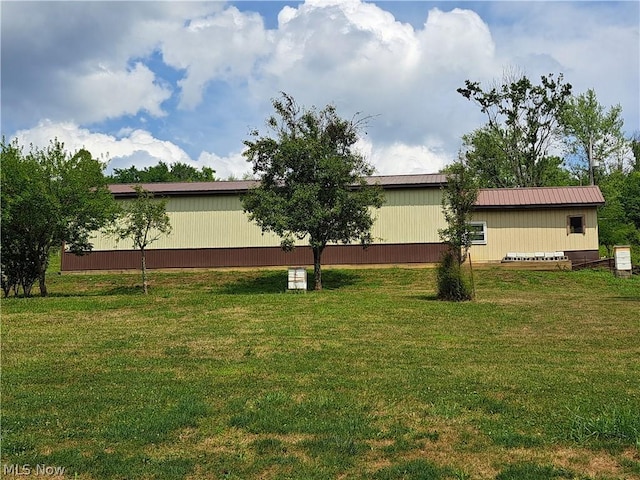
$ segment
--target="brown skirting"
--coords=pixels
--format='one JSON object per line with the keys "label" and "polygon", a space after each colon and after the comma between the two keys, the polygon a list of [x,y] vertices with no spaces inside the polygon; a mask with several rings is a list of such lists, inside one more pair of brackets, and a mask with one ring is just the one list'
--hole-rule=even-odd
{"label": "brown skirting", "polygon": [[600,259],[600,254],[598,250],[581,250],[577,251],[565,251],[565,255],[571,260],[572,264],[577,264],[595,261]]}
{"label": "brown skirting", "polygon": [[[156,249],[147,251],[147,265],[148,269],[197,268],[263,267],[272,266],[309,266],[313,264],[313,255],[309,246],[301,246],[290,252],[285,252],[278,247],[217,248],[205,249]],[[357,245],[331,245],[326,247],[322,259],[323,265],[353,265],[431,263],[437,263],[446,247],[441,243],[422,244],[376,244],[365,249]],[[140,252],[133,250],[95,251],[87,255],[79,256],[66,252],[62,254],[61,271],[112,270],[140,269]],[[579,251],[565,251],[565,255],[575,264],[599,260],[599,250],[581,250]]]}
{"label": "brown skirting", "polygon": [[[262,267],[273,266],[302,266],[313,265],[313,256],[310,246],[303,246],[286,253],[279,247],[216,248],[204,249],[155,249],[147,251],[146,261],[148,269],[195,268]],[[322,260],[323,265],[394,264],[421,263],[437,263],[446,247],[440,243],[422,244],[377,244],[364,249],[358,245],[328,245],[323,253]],[[140,269],[140,252],[135,250],[113,250],[111,251],[96,251],[87,255],[79,256],[66,252],[62,254],[61,271],[110,270]]]}

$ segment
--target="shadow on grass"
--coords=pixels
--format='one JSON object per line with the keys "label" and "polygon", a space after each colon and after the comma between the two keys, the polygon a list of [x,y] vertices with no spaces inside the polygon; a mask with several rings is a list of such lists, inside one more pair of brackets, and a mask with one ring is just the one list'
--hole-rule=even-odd
{"label": "shadow on grass", "polygon": [[[143,295],[142,286],[121,286],[105,289],[97,288],[84,291],[68,292],[49,292],[47,296],[49,298],[65,298],[88,297],[97,297],[120,296],[126,295],[135,296]],[[41,297],[37,294],[32,297]],[[150,287],[150,293],[152,290]]]}
{"label": "shadow on grass", "polygon": [[440,302],[441,301],[435,293],[434,294],[424,295],[415,295],[407,296],[408,299],[423,301],[427,301],[432,302],[436,301]]}
{"label": "shadow on grass", "polygon": [[613,299],[628,302],[640,302],[640,295],[626,295],[624,296],[618,296],[612,297]]}
{"label": "shadow on grass", "polygon": [[220,286],[219,290],[216,288],[216,293],[226,294],[230,295],[237,294],[257,294],[280,293],[285,291],[287,287],[287,272],[277,271],[260,272],[257,276],[244,276],[224,285]]}
{"label": "shadow on grass", "polygon": [[[354,272],[339,270],[328,270],[322,274],[323,289],[330,290],[336,290],[355,285],[361,281],[361,276]],[[313,289],[313,272],[311,272],[308,277],[309,288]]]}
{"label": "shadow on grass", "polygon": [[[240,278],[231,283],[222,286],[218,292],[224,294],[261,294],[282,293],[287,291],[288,283],[288,272],[284,271],[269,271],[267,272],[260,272],[258,276],[252,277]],[[338,290],[356,284],[361,279],[360,275],[350,272],[335,270],[328,270],[323,272],[322,276],[323,290]],[[313,290],[314,285],[313,276],[313,272],[310,268],[307,272],[307,282],[308,290]]]}

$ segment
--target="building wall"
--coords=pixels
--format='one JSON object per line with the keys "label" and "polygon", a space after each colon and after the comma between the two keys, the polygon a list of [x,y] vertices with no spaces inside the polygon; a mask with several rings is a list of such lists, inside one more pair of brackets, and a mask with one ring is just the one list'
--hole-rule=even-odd
{"label": "building wall", "polygon": [[[172,225],[172,233],[154,242],[148,250],[147,262],[149,268],[237,267],[313,264],[313,256],[305,240],[300,240],[294,252],[286,253],[279,248],[280,239],[272,234],[263,234],[258,226],[251,222],[244,212],[238,195],[170,197],[166,208]],[[330,245],[322,256],[325,265],[436,263],[444,249],[437,231],[446,227],[441,206],[441,191],[438,187],[385,190],[386,200],[382,208],[373,212],[376,218],[372,231],[374,245],[365,251],[358,245]],[[471,251],[472,259],[478,262],[499,261],[509,252],[538,252],[563,251],[574,261],[598,259],[598,238],[596,208],[550,208],[546,209],[482,210],[474,213],[474,221],[482,221],[487,223],[487,245],[473,245]],[[116,243],[113,238],[98,234],[94,238],[94,252],[83,257],[64,253],[62,271],[139,269],[139,255],[128,242]],[[567,215],[585,215],[586,234],[571,234],[567,232]]]}
{"label": "building wall", "polygon": [[441,241],[438,234],[438,230],[446,227],[446,223],[442,214],[441,200],[443,195],[438,187],[432,188],[389,190],[385,191],[385,204],[377,212],[376,221],[372,229],[372,234],[376,243],[388,244],[399,243],[437,243]]}
{"label": "building wall", "polygon": [[[285,252],[279,247],[208,248],[202,249],[153,249],[148,251],[146,257],[147,269],[194,268],[267,267],[272,266],[313,266],[313,254],[309,246],[301,246],[290,252]],[[441,244],[421,244],[377,244],[364,249],[358,245],[330,245],[325,249],[322,259],[323,265],[350,265],[354,264],[369,265],[377,264],[394,265],[417,263],[421,264],[438,262],[445,247]],[[114,271],[140,269],[141,255],[139,251],[129,250],[106,251],[95,251],[88,255],[81,256],[65,253],[62,257],[62,271],[109,270]]]}
{"label": "building wall", "polygon": [[[150,249],[171,249],[176,248],[189,249],[279,245],[279,239],[273,234],[263,235],[259,227],[249,221],[242,208],[239,196],[235,195],[216,195],[214,196],[192,196],[172,197],[168,199],[166,211],[170,219],[172,230],[171,234],[160,238],[150,246]],[[132,248],[131,242],[127,241],[116,242],[113,238],[97,234],[93,241],[94,251],[109,250],[128,250]]]}
{"label": "building wall", "polygon": [[[263,235],[261,229],[254,223],[249,221],[248,216],[243,212],[240,197],[236,195],[218,195],[214,196],[189,196],[168,198],[167,210],[172,226],[172,233],[168,236],[163,236],[151,245],[150,249],[187,249],[253,247],[271,247],[280,245],[280,240],[276,235],[269,233]],[[441,194],[438,188],[429,189],[404,189],[387,191],[385,205],[374,213],[376,220],[372,233],[376,243],[386,244],[405,243],[439,243],[437,230],[444,227],[440,204]],[[113,238],[99,234],[93,239],[94,251],[111,250],[129,250],[133,245],[127,241],[116,242]],[[309,243],[305,240],[301,240],[297,244],[301,246]]]}
{"label": "building wall", "polygon": [[[552,208],[536,210],[527,209],[517,210],[491,210],[477,211],[473,217],[473,221],[484,221],[487,225],[487,245],[473,245],[470,252],[473,259],[477,261],[491,261],[503,259],[508,252],[519,252],[526,253],[563,251],[576,253],[568,255],[575,260],[581,260],[585,255],[590,259],[597,259],[598,243],[597,212],[595,208]],[[567,226],[567,217],[584,215],[586,229],[584,234],[569,233]]]}

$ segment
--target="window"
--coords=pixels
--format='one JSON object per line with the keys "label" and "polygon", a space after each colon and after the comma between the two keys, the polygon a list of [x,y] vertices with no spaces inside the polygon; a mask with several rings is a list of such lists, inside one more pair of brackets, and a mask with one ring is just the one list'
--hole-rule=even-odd
{"label": "window", "polygon": [[472,245],[487,245],[486,222],[469,222],[468,225]]}
{"label": "window", "polygon": [[585,228],[584,215],[578,216],[567,216],[567,234],[585,234]]}

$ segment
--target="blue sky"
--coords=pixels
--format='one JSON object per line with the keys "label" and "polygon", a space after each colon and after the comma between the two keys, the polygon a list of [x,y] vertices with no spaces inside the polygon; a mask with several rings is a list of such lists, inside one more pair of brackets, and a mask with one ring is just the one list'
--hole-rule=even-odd
{"label": "blue sky", "polygon": [[593,87],[602,106],[621,105],[628,135],[640,130],[640,4],[636,1],[534,2],[516,1],[456,2],[325,0],[298,2],[242,1],[233,2],[101,1],[6,1],[1,1],[1,55],[1,134],[25,144],[45,145],[56,136],[71,150],[85,148],[108,163],[108,171],[133,165],[143,168],[161,160],[215,168],[219,178],[240,177],[251,169],[240,153],[251,129],[263,129],[266,117],[271,113],[271,100],[284,90],[305,107],[335,104],[340,115],[350,118],[358,112],[370,118],[359,147],[380,174],[433,173],[456,158],[462,136],[485,123],[477,108],[454,91],[470,78],[487,86],[501,79],[505,70],[517,70],[536,80],[545,73],[563,74],[578,95]]}

